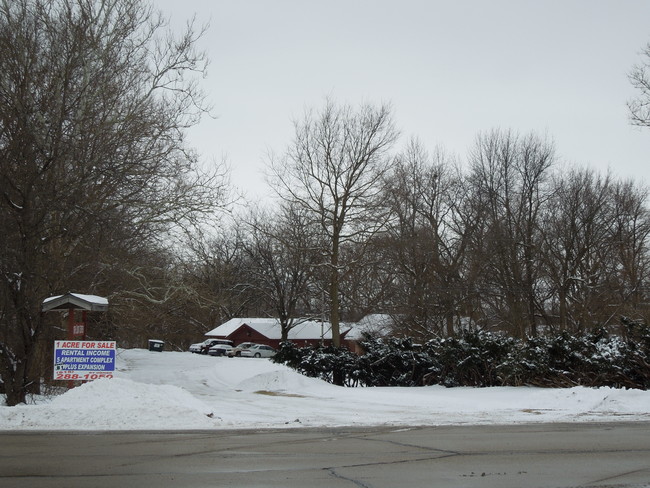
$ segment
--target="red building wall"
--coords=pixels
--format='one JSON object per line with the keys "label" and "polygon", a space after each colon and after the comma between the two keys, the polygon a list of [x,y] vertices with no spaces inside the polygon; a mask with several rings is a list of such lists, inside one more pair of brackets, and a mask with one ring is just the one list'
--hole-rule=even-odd
{"label": "red building wall", "polygon": [[224,338],[234,341],[232,342],[237,345],[243,342],[253,342],[258,344],[262,344],[269,345],[275,347],[269,343],[269,339],[255,330],[244,324],[237,329],[231,334]]}

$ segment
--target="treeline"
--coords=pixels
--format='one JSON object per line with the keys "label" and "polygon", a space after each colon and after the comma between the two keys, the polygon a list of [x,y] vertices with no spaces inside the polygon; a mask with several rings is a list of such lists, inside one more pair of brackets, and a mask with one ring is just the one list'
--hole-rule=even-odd
{"label": "treeline", "polygon": [[[464,163],[439,151],[428,153],[420,142],[411,142],[405,151],[394,156],[363,216],[364,233],[355,234],[353,225],[338,252],[337,301],[341,322],[356,322],[367,314],[382,313],[392,317],[394,334],[425,341],[438,336],[452,337],[466,330],[501,331],[518,338],[567,332],[580,334],[602,326],[617,331],[620,315],[647,322],[649,311],[649,238],[648,187],[641,181],[625,180],[587,168],[576,168],[560,164],[559,157],[549,142],[535,135],[521,136],[512,132],[496,131],[480,136]],[[268,202],[263,206],[242,206],[216,228],[188,233],[179,253],[162,250],[139,254],[142,264],[133,263],[112,286],[114,307],[101,330],[129,346],[141,347],[152,336],[167,341],[170,347],[184,349],[200,335],[233,317],[277,316],[286,332],[296,317],[331,319],[331,266],[328,235],[319,219],[293,201]]]}
{"label": "treeline", "polygon": [[448,387],[467,386],[478,387],[513,386],[568,387],[577,386],[649,389],[650,385],[650,328],[623,317],[626,332],[623,337],[609,334],[603,329],[577,335],[563,332],[555,336],[532,338],[526,341],[488,332],[465,332],[454,338],[435,338],[421,345],[410,338],[367,338],[362,344],[366,352],[360,356],[342,348],[298,347],[286,341],[272,360],[292,367],[304,375],[321,379],[350,386],[416,386],[439,385]]}
{"label": "treeline", "polygon": [[[440,152],[428,153],[419,142],[411,142],[406,151],[393,158],[362,224],[372,231],[340,244],[336,277],[341,321],[355,322],[370,312],[391,315],[395,334],[426,340],[436,336],[453,336],[464,330],[502,331],[519,338],[563,331],[578,333],[597,327],[617,327],[620,315],[643,321],[648,315],[649,232],[648,190],[643,182],[627,181],[586,168],[572,168],[561,164],[550,142],[535,135],[521,136],[512,132],[496,131],[479,136],[464,165]],[[294,202],[285,202],[273,208],[251,210],[237,218],[233,230],[199,246],[196,239],[194,259],[182,281],[195,284],[215,303],[215,322],[234,316],[275,316],[288,323],[291,317],[331,317],[331,265],[327,247],[329,239],[320,222]]]}

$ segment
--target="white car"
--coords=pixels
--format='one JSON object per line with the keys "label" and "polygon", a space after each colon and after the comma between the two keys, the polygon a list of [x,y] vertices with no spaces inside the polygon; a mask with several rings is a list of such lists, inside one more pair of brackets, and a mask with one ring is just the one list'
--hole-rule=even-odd
{"label": "white car", "polygon": [[233,349],[228,352],[228,356],[231,357],[240,357],[242,351],[247,349],[258,344],[251,342],[245,342],[238,345]]}
{"label": "white car", "polygon": [[265,345],[255,344],[249,348],[241,350],[241,357],[249,357],[262,358],[260,357],[269,358],[276,354],[276,350],[269,346]]}

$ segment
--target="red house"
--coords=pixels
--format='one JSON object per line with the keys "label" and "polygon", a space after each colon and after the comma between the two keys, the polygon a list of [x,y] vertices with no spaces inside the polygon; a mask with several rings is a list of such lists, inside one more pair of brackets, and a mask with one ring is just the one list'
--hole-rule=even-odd
{"label": "red house", "polygon": [[[252,342],[278,348],[281,341],[281,329],[279,321],[273,318],[233,318],[205,334],[207,337],[232,340],[235,345],[245,342]],[[303,320],[296,325],[288,332],[288,340],[300,346],[324,344],[329,345],[332,339],[330,323],[326,322]],[[341,342],[345,342],[345,336],[352,330],[350,326],[341,324]]]}

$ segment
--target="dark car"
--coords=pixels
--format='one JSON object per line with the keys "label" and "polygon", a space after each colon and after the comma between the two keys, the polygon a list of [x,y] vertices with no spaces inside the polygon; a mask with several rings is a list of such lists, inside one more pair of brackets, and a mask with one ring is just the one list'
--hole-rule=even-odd
{"label": "dark car", "polygon": [[224,356],[228,354],[233,348],[232,344],[225,344],[221,343],[213,346],[209,348],[208,353],[211,356]]}
{"label": "dark car", "polygon": [[232,346],[232,341],[221,339],[207,339],[200,343],[196,343],[191,345],[189,349],[190,352],[200,354],[208,354],[209,349],[214,346],[218,344],[227,344]]}

